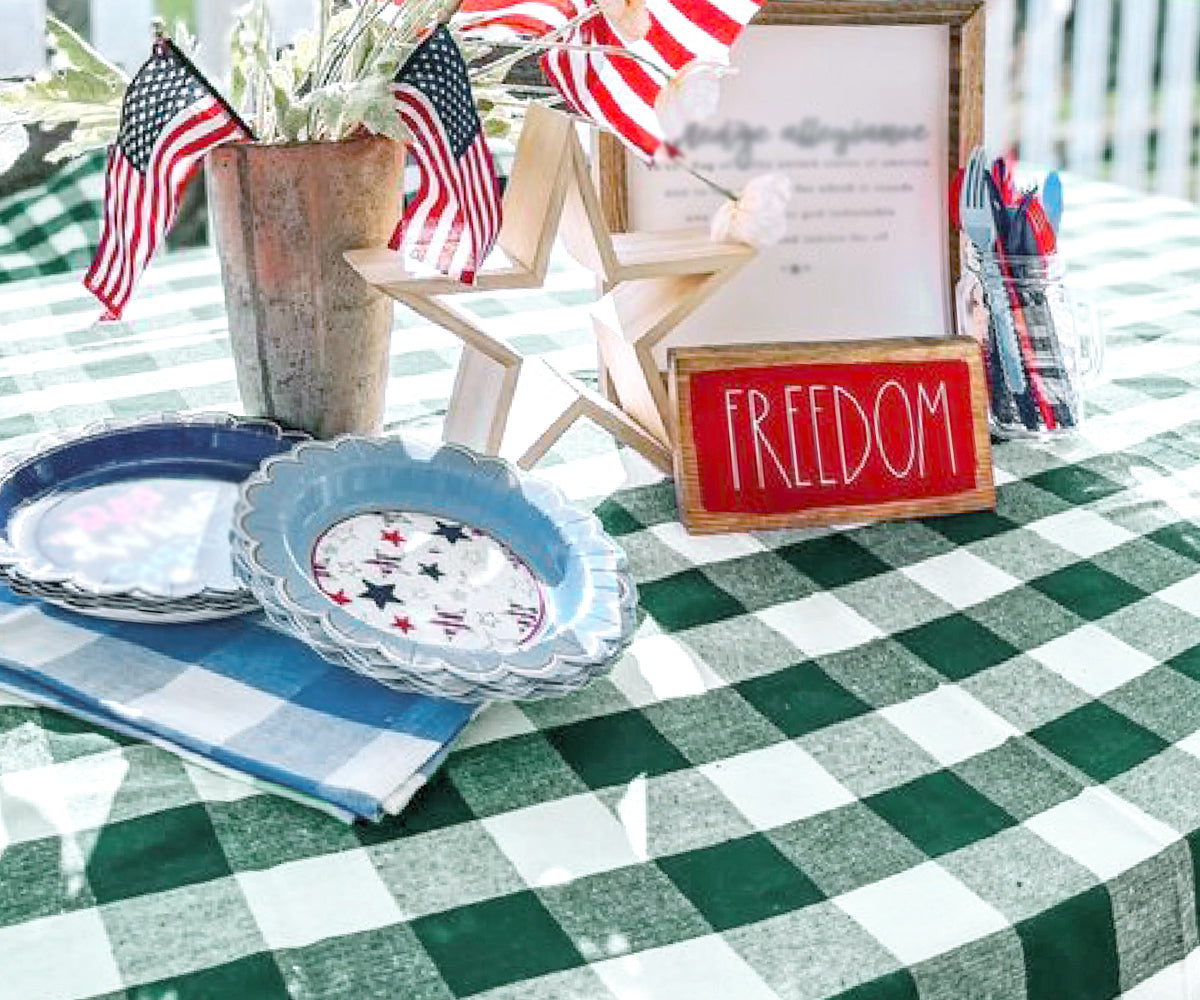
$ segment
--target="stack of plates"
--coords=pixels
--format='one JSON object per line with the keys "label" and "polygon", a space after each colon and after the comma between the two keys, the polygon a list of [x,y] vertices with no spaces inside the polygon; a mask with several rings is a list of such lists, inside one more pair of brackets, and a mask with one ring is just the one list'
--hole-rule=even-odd
{"label": "stack of plates", "polygon": [[215,619],[258,609],[257,601],[234,575],[228,533],[239,484],[267,457],[289,449],[308,435],[284,431],[271,421],[218,414],[185,415],[165,414],[135,421],[99,423],[73,433],[40,440],[34,447],[0,458],[0,580],[13,590],[83,614],[126,621],[181,622]]}
{"label": "stack of plates", "polygon": [[622,553],[591,513],[572,507],[557,489],[521,473],[506,462],[451,445],[436,447],[402,439],[346,436],[331,442],[308,441],[269,459],[242,486],[233,518],[233,555],[236,572],[276,625],[304,640],[329,659],[395,687],[466,700],[548,697],[576,691],[609,668],[634,631],[636,594]]}

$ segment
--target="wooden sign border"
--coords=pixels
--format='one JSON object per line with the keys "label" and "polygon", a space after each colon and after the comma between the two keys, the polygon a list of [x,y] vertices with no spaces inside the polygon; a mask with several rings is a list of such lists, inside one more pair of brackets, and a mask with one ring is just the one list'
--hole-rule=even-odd
{"label": "wooden sign border", "polygon": [[[750,23],[765,25],[949,25],[950,108],[948,179],[964,164],[972,148],[984,141],[984,75],[986,0],[780,0],[768,0]],[[596,160],[602,209],[613,233],[629,231],[628,154],[624,146],[613,136],[602,131],[597,141]],[[944,294],[951,305],[952,290],[960,275],[959,233],[951,224],[948,243],[950,283]]]}
{"label": "wooden sign border", "polygon": [[[678,421],[678,443],[674,450],[674,480],[680,520],[691,533],[706,533],[813,526],[964,512],[995,507],[995,498],[988,427],[986,378],[978,342],[970,337],[898,338],[850,341],[672,348],[668,351],[671,407]],[[779,367],[796,364],[816,365],[894,361],[918,362],[928,360],[963,360],[968,365],[972,418],[972,434],[976,452],[975,488],[942,497],[898,500],[875,504],[830,506],[773,514],[711,512],[704,509],[700,486],[698,457],[692,432],[690,376],[699,372],[755,367]]]}

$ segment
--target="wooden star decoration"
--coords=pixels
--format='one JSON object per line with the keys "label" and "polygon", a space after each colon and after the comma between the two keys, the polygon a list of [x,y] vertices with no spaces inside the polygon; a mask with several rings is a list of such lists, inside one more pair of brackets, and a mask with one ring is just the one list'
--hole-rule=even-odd
{"label": "wooden star decoration", "polygon": [[[406,268],[402,253],[368,248],[347,252],[346,259],[368,282],[462,340],[463,347],[442,436],[485,453],[501,455],[530,468],[576,420],[587,417],[668,473],[671,469],[673,433],[664,384],[651,354],[652,348],[754,254],[752,248],[736,243],[715,243],[701,230],[654,233],[611,233],[605,221],[571,117],[536,105],[528,110],[505,195],[498,248],[470,286],[441,275],[417,275]],[[616,398],[611,401],[540,358],[525,358],[449,299],[467,292],[542,288],[555,236],[560,234],[570,254],[597,275],[605,295],[592,313],[601,361]]]}

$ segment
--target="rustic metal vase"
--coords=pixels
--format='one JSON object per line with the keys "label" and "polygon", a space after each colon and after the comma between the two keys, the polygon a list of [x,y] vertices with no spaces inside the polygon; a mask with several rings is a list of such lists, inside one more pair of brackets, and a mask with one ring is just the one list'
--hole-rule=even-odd
{"label": "rustic metal vase", "polygon": [[386,245],[400,216],[404,147],[384,137],[367,137],[338,142],[225,145],[209,153],[206,173],[214,239],[221,264],[232,351],[244,410],[326,439],[344,432],[376,434],[382,427],[388,372],[393,299],[364,282],[342,259],[344,250]]}

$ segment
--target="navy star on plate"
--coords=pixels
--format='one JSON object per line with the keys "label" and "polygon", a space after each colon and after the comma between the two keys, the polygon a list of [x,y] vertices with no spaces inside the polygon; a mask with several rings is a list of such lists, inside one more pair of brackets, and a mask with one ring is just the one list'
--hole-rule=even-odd
{"label": "navy star on plate", "polygon": [[394,596],[394,584],[380,585],[364,580],[363,583],[367,590],[357,596],[368,599],[374,602],[381,611],[390,603],[404,603]]}
{"label": "navy star on plate", "polygon": [[451,522],[449,523],[438,520],[436,529],[434,532],[435,535],[442,537],[452,544],[466,539],[467,535],[461,524]]}
{"label": "navy star on plate", "polygon": [[444,574],[437,563],[419,563],[420,573],[427,576],[436,581],[440,579]]}

